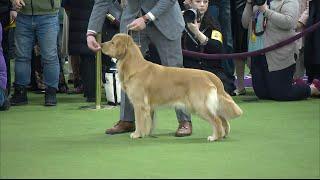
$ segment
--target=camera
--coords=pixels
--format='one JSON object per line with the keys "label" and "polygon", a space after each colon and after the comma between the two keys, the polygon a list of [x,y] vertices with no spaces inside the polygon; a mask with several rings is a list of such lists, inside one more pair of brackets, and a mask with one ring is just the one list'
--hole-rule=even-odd
{"label": "camera", "polygon": [[194,23],[195,20],[199,21],[200,16],[201,18],[199,10],[197,10],[190,8],[192,9],[188,9],[183,12],[183,15],[185,23]]}
{"label": "camera", "polygon": [[261,6],[265,4],[266,0],[253,0],[253,5]]}

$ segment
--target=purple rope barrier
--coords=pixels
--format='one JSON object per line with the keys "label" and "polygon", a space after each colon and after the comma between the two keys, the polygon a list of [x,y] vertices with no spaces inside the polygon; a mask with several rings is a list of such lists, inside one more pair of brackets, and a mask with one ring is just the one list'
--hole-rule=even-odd
{"label": "purple rope barrier", "polygon": [[248,52],[237,53],[227,54],[208,54],[191,51],[186,50],[182,50],[183,55],[190,57],[195,57],[199,58],[200,57],[204,59],[212,59],[210,60],[217,59],[242,59],[246,57],[252,56],[256,56],[261,55],[274,50],[280,48],[293,42],[311,32],[312,32],[317,29],[320,25],[320,21],[309,27],[303,31],[292,37],[283,41],[268,47],[256,51]]}

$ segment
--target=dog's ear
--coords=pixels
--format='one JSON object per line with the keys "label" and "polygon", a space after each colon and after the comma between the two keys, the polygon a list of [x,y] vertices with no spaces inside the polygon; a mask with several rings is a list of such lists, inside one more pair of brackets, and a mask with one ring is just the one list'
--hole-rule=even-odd
{"label": "dog's ear", "polygon": [[121,35],[117,36],[115,40],[117,52],[117,57],[118,59],[122,59],[125,55],[126,54],[130,43],[130,38],[132,38],[128,35],[124,34],[119,34]]}
{"label": "dog's ear", "polygon": [[130,45],[133,41],[132,37],[128,35],[126,35],[126,44],[127,48],[131,46]]}

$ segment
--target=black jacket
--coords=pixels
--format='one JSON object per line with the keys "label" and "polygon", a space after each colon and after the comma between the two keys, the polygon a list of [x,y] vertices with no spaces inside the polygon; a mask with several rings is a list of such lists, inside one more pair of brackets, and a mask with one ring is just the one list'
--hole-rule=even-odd
{"label": "black jacket", "polygon": [[[88,24],[93,7],[94,3],[94,0],[63,0],[62,5],[66,10],[70,12],[69,17],[69,45],[68,49],[70,55],[94,55],[94,53],[87,47],[86,36]],[[107,41],[111,39],[113,35],[119,32],[119,28],[106,19],[106,20],[103,26],[102,35],[102,42]]]}
{"label": "black jacket", "polygon": [[[201,24],[200,29],[209,39],[207,45],[198,45],[194,42],[192,40],[189,35],[185,31],[182,37],[182,45],[183,49],[192,51],[201,52],[207,54],[218,54],[224,52],[223,47],[223,42],[219,41],[220,40],[211,39],[212,33],[213,31],[217,31],[221,33],[220,23],[211,15],[207,12],[203,19]],[[190,68],[199,69],[203,70],[208,71],[216,75],[221,80],[224,85],[224,89],[230,94],[233,94],[234,88],[235,90],[233,79],[228,78],[226,75],[221,63],[222,63],[222,60],[216,59],[215,60],[211,59],[204,59],[200,57],[196,58],[184,56],[184,61],[183,63],[185,68]],[[193,38],[195,36],[191,33],[190,33]],[[223,39],[223,37],[220,38]]]}
{"label": "black jacket", "polygon": [[11,8],[11,5],[10,0],[0,0],[0,14],[7,13],[9,13]]}
{"label": "black jacket", "polygon": [[87,47],[86,36],[87,29],[88,23],[94,3],[94,0],[64,0],[63,3],[65,10],[69,12],[69,42],[68,48],[70,56],[71,55],[94,55],[94,53]]}
{"label": "black jacket", "polygon": [[10,11],[12,7],[11,4],[10,0],[0,0],[0,21],[3,27],[4,28],[7,24],[8,26],[10,15]]}
{"label": "black jacket", "polygon": [[[320,65],[320,50],[319,52],[320,46],[320,28],[319,28],[313,32],[306,35],[305,44],[305,50],[304,54],[305,58],[305,66],[311,66],[315,64],[318,65]],[[315,0],[308,2],[310,3],[309,8],[309,17],[307,23],[307,27],[309,27],[315,23],[320,21],[320,1],[316,0]]]}
{"label": "black jacket", "polygon": [[[195,43],[190,36],[194,37],[195,41],[196,39],[193,34],[189,30],[190,35],[189,36],[186,31],[183,33],[182,40],[182,47],[183,49],[207,54],[213,54],[222,53],[223,51],[223,43],[217,40],[211,39],[211,35],[214,30],[221,32],[221,30],[219,22],[212,17],[209,13],[206,13],[203,19],[200,27],[200,31],[202,31],[208,38],[208,43],[205,45],[200,45],[200,42]],[[202,69],[207,70],[212,72],[212,69],[222,69],[221,62],[221,60],[209,60],[205,59],[198,57],[200,58],[186,57],[185,55],[184,60],[184,67],[191,68]]]}

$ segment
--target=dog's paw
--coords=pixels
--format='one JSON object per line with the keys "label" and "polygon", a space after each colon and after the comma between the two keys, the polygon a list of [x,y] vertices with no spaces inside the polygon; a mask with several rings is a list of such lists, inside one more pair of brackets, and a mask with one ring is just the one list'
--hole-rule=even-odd
{"label": "dog's paw", "polygon": [[134,139],[142,137],[139,135],[141,134],[139,134],[135,132],[130,134],[130,138]]}
{"label": "dog's paw", "polygon": [[214,136],[208,136],[207,140],[211,142],[216,141],[219,139]]}

